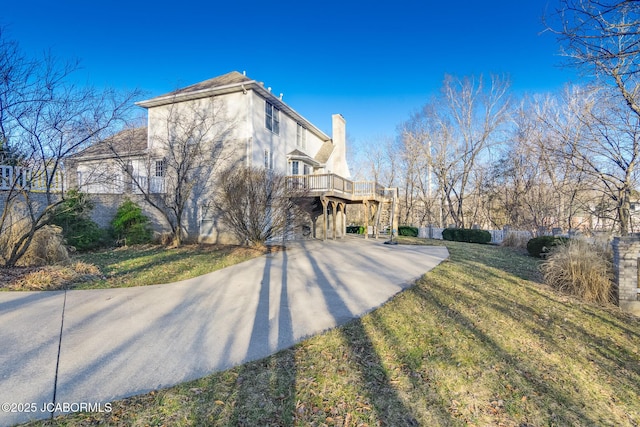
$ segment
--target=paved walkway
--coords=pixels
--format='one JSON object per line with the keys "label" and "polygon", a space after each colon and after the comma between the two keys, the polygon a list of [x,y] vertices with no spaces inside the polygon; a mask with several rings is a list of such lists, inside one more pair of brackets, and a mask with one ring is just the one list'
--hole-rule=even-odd
{"label": "paved walkway", "polygon": [[309,336],[353,319],[379,306],[449,256],[445,247],[384,245],[382,240],[367,240],[350,237],[337,241],[296,243],[286,251],[261,257],[209,274],[177,283],[136,288],[42,292],[0,292],[0,404],[9,403],[14,407],[0,407],[0,427],[36,418],[49,417],[42,404],[53,402],[61,404],[102,403],[176,384],[266,356],[296,343]]}

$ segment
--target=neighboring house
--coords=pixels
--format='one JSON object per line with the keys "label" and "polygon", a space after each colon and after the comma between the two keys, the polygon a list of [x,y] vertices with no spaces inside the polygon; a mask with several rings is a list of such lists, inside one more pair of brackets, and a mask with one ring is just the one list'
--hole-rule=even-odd
{"label": "neighboring house", "polygon": [[[296,183],[302,182],[310,190],[309,196],[317,199],[310,212],[310,224],[314,236],[326,238],[331,231],[333,237],[344,235],[346,204],[359,203],[375,206],[386,200],[383,189],[375,183],[355,183],[349,180],[350,175],[346,157],[345,119],[339,114],[332,115],[332,136],[327,135],[286,104],[261,83],[238,72],[232,72],[170,93],[137,103],[148,111],[148,127],[126,130],[75,155],[66,163],[71,185],[91,194],[98,195],[99,215],[113,212],[124,194],[139,202],[140,184],[151,193],[161,195],[168,189],[167,162],[168,150],[173,149],[164,142],[174,137],[203,138],[212,141],[221,148],[216,166],[216,170],[241,164],[252,167],[263,167],[285,175],[297,176]],[[210,176],[204,170],[201,175],[207,177],[197,187],[186,211],[185,232],[191,239],[200,241],[227,242],[234,239],[224,228],[210,208],[210,198],[214,197],[215,173]],[[141,203],[147,212],[153,216],[158,232],[165,227],[157,216]],[[199,132],[194,132],[195,123],[199,125]]]}

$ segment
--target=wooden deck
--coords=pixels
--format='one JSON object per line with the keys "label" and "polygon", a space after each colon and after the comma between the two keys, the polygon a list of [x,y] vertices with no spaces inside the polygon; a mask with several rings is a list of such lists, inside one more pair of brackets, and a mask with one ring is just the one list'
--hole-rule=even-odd
{"label": "wooden deck", "polygon": [[321,174],[317,175],[299,175],[287,176],[287,185],[291,188],[304,190],[310,197],[315,197],[319,196],[336,198],[351,202],[375,201],[380,202],[387,200],[391,196],[385,188],[376,182],[372,181],[352,181],[335,174]]}
{"label": "wooden deck", "polygon": [[[316,218],[322,216],[321,236],[323,240],[327,240],[330,229],[334,240],[340,234],[343,238],[346,233],[346,206],[352,204],[361,204],[364,210],[364,226],[368,230],[364,237],[368,239],[370,224],[368,220],[372,219],[373,234],[377,239],[380,228],[381,213],[384,208],[389,210],[389,217],[393,220],[389,227],[394,228],[397,223],[397,188],[386,188],[373,181],[352,181],[335,174],[320,174],[318,175],[295,175],[286,177],[288,187],[293,190],[300,190],[302,197],[313,197],[318,198],[321,206],[321,212],[317,213]],[[340,218],[340,226],[338,227],[338,218]],[[331,217],[331,225],[329,225],[329,217]],[[312,219],[312,223],[316,220]],[[314,232],[314,236],[318,237]]]}

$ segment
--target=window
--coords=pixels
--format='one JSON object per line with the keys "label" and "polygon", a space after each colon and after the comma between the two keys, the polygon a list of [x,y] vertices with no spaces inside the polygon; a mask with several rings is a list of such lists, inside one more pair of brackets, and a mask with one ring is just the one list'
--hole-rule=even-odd
{"label": "window", "polygon": [[279,134],[279,110],[274,107],[273,112],[273,131],[275,134]]}
{"label": "window", "polygon": [[158,177],[163,177],[165,176],[166,168],[166,162],[163,158],[163,160],[159,160],[155,161],[155,176]]}
{"label": "window", "polygon": [[303,174],[305,175],[309,175],[311,173],[311,169],[309,165],[305,164],[303,166]]}
{"label": "window", "polygon": [[274,134],[279,134],[279,110],[267,101],[265,104],[265,125],[267,129],[271,130]]}
{"label": "window", "polygon": [[292,161],[292,175],[299,175],[299,162],[297,161]]}
{"label": "window", "polygon": [[305,128],[300,124],[297,125],[297,130],[296,145],[301,148],[306,149],[306,128]]}
{"label": "window", "polygon": [[270,130],[272,130],[273,109],[273,105],[266,101],[265,106],[265,127]]}
{"label": "window", "polygon": [[273,169],[273,153],[269,151],[271,150],[265,149],[264,152],[264,163],[265,169]]}

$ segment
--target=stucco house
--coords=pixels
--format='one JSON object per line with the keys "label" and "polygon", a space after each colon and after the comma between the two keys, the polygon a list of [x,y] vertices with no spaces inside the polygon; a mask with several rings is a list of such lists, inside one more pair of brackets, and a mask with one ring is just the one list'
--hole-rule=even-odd
{"label": "stucco house", "polygon": [[[146,191],[160,195],[169,191],[171,177],[168,172],[167,161],[175,160],[178,150],[206,140],[209,145],[204,155],[215,156],[215,162],[202,163],[201,172],[202,182],[194,183],[194,191],[184,215],[184,232],[190,239],[206,242],[231,242],[234,238],[223,227],[209,207],[215,184],[215,172],[209,173],[204,165],[215,164],[215,170],[241,165],[266,168],[302,183],[309,190],[308,197],[315,199],[310,204],[309,221],[313,236],[321,238],[344,236],[347,204],[357,203],[365,206],[373,221],[380,209],[370,210],[390,201],[382,187],[376,183],[351,181],[346,156],[345,119],[339,114],[332,115],[332,136],[327,135],[289,106],[260,82],[235,71],[136,104],[147,110],[147,126],[123,131],[79,153],[67,162],[67,173],[71,186],[93,195],[99,207],[96,220],[103,225],[113,214],[124,196],[136,199],[142,185]],[[165,228],[160,217],[138,197],[146,213],[154,219],[156,230],[161,231]]]}

